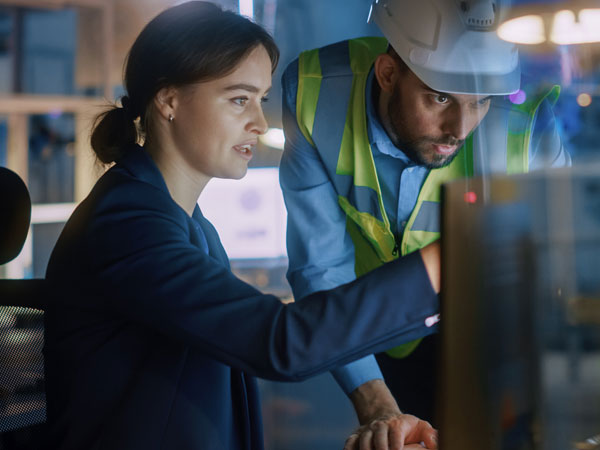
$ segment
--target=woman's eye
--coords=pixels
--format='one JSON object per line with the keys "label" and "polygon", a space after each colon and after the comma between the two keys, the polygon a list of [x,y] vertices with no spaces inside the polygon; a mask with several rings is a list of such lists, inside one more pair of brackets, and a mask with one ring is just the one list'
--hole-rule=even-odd
{"label": "woman's eye", "polygon": [[449,98],[447,96],[443,95],[435,95],[434,99],[436,103],[441,104],[446,104],[449,100]]}
{"label": "woman's eye", "polygon": [[232,101],[238,105],[241,106],[245,106],[248,100],[249,99],[244,97],[240,97],[238,98],[234,98]]}

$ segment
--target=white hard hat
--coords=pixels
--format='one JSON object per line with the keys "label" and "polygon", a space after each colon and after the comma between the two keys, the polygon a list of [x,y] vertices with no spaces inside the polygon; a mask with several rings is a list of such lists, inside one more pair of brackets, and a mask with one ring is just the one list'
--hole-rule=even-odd
{"label": "white hard hat", "polygon": [[514,44],[501,40],[495,32],[498,20],[498,6],[495,0],[373,0],[368,20],[376,23],[394,49],[411,70],[429,87],[440,92],[485,95],[503,95],[517,92],[520,86],[520,69],[517,49]]}

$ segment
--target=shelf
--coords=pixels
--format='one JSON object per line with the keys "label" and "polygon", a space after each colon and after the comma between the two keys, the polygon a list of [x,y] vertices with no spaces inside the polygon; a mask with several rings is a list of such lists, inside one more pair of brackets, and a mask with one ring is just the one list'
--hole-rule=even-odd
{"label": "shelf", "polygon": [[0,114],[36,114],[59,113],[74,113],[89,112],[93,114],[100,112],[99,108],[108,106],[107,101],[101,98],[93,97],[64,96],[52,95],[0,94]]}

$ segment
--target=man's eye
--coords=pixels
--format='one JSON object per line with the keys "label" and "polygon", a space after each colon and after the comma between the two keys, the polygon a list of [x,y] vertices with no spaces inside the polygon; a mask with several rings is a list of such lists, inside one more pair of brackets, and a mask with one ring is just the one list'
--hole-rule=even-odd
{"label": "man's eye", "polygon": [[237,104],[244,107],[248,100],[248,98],[244,97],[237,97],[239,98],[234,98],[232,101]]}
{"label": "man's eye", "polygon": [[483,106],[487,105],[490,101],[490,98],[486,98],[482,99],[477,102],[477,106]]}
{"label": "man's eye", "polygon": [[435,102],[439,104],[446,104],[449,100],[449,98],[447,96],[443,95],[436,95],[434,98]]}
{"label": "man's eye", "polygon": [[265,103],[269,101],[269,98],[265,96],[266,97],[262,97],[261,99],[261,103]]}

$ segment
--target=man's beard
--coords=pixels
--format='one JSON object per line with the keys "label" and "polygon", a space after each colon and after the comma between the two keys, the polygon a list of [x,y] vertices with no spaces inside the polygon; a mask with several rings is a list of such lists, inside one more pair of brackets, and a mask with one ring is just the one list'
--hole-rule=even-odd
{"label": "man's beard", "polygon": [[[431,169],[441,168],[450,164],[457,155],[465,140],[460,140],[448,135],[436,138],[427,136],[415,138],[410,138],[410,133],[407,126],[402,117],[394,110],[394,106],[400,104],[400,96],[398,87],[395,85],[388,107],[388,116],[390,119],[390,125],[394,134],[392,138],[394,145],[404,152],[408,158],[418,165]],[[433,149],[432,145],[452,146],[456,146],[456,150],[452,153],[447,155],[438,153]]]}

